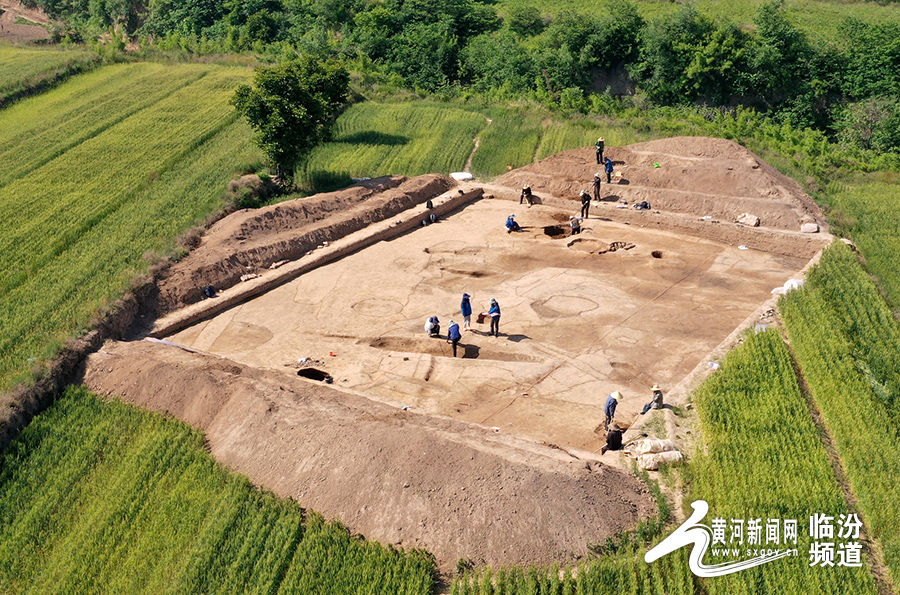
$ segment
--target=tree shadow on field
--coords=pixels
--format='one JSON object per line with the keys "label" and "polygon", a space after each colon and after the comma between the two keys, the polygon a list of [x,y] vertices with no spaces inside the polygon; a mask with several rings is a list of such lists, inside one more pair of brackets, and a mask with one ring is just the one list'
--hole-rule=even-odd
{"label": "tree shadow on field", "polygon": [[338,190],[349,186],[354,183],[348,172],[338,172],[323,170],[306,171],[302,184],[303,191],[313,194]]}
{"label": "tree shadow on field", "polygon": [[335,139],[335,142],[364,145],[383,145],[396,146],[408,144],[410,141],[409,137],[368,130],[370,131],[362,131]]}

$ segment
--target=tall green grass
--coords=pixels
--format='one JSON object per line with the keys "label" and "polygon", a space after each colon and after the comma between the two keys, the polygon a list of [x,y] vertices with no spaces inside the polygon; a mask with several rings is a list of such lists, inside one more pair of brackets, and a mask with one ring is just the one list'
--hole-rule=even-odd
{"label": "tall green grass", "polygon": [[900,416],[896,410],[900,393],[900,331],[887,306],[849,248],[841,243],[835,243],[824,253],[821,263],[809,273],[805,288],[788,293],[780,303],[789,334],[813,396],[836,443],[838,452],[868,528],[884,549],[886,562],[895,583],[900,579],[900,512],[895,504],[900,496],[900,484],[895,480],[900,474]]}
{"label": "tall green grass", "polygon": [[[84,329],[94,311],[121,294],[131,276],[149,266],[142,258],[149,251],[166,252],[173,238],[222,204],[225,186],[237,167],[262,160],[261,151],[252,143],[250,128],[238,120],[228,102],[235,86],[249,77],[249,70],[195,65],[161,67],[138,64],[106,68],[86,76],[98,85],[83,85],[79,78],[0,114],[0,148],[10,142],[5,158],[15,170],[13,143],[17,137],[23,148],[22,164],[34,154],[33,167],[13,183],[0,187],[0,213],[10,228],[0,241],[4,266],[0,279],[0,389],[26,376],[32,367],[52,356],[56,347],[74,333]],[[65,117],[48,110],[46,127],[60,132],[60,144],[69,148],[47,160],[44,146],[10,132],[5,119],[16,124],[32,102],[65,111],[67,98],[75,104],[68,116],[78,120],[81,107],[88,110],[96,123],[93,136],[76,127],[67,127]],[[121,112],[90,111],[91,99],[116,106]],[[134,94],[134,102],[115,100],[115,95]],[[32,124],[31,133],[40,138],[40,128]],[[79,138],[72,141],[62,131]]]}
{"label": "tall green grass", "polygon": [[312,190],[319,190],[314,182],[321,178],[376,177],[395,174],[418,175],[429,173],[441,173],[445,175],[463,169],[474,147],[474,138],[488,123],[482,114],[456,108],[425,104],[399,103],[378,104],[369,102],[352,105],[336,122],[332,141],[316,148],[308,158],[299,172],[300,183]]}
{"label": "tall green grass", "polygon": [[91,67],[98,60],[96,55],[85,50],[48,48],[42,49],[17,47],[0,42],[0,108],[8,100],[47,86],[68,75]]}
{"label": "tall green grass", "polygon": [[897,231],[900,227],[900,185],[896,176],[885,176],[885,178],[894,178],[893,182],[888,180],[838,185],[826,196],[836,209],[833,215],[843,232],[849,234],[865,257],[866,268],[879,279],[880,284],[894,308],[900,308],[900,235]]}
{"label": "tall green grass", "polygon": [[51,409],[36,418],[0,457],[0,584],[5,595],[24,593],[59,594],[172,594],[303,593],[344,594],[365,593],[430,594],[434,565],[431,558],[420,551],[404,552],[352,537],[346,529],[273,494],[257,490],[244,478],[224,470],[205,450],[202,435],[185,424],[120,402],[105,403],[83,389],[70,389]]}

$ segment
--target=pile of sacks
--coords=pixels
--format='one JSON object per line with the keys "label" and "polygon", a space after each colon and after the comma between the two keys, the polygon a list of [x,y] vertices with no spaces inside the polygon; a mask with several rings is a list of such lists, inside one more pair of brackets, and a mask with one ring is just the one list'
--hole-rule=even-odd
{"label": "pile of sacks", "polygon": [[658,470],[660,463],[677,464],[683,462],[684,458],[683,454],[677,450],[671,440],[667,440],[651,438],[644,438],[631,442],[627,445],[623,449],[626,454],[636,459],[639,468],[647,470]]}

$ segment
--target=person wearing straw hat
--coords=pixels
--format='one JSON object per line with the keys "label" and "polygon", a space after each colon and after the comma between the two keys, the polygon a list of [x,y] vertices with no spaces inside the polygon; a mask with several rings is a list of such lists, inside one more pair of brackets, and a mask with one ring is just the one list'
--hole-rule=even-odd
{"label": "person wearing straw hat", "polygon": [[533,197],[532,190],[529,184],[525,184],[521,192],[520,197],[520,204],[526,201],[530,208],[533,204]]}
{"label": "person wearing straw hat", "polygon": [[658,384],[654,384],[651,388],[652,394],[651,401],[645,405],[641,412],[641,416],[652,409],[657,410],[663,408],[663,394]]}
{"label": "person wearing straw hat", "polygon": [[609,426],[614,416],[618,403],[622,398],[620,391],[615,391],[610,394],[607,399],[604,410],[605,415],[604,430],[609,430]]}
{"label": "person wearing straw hat", "polygon": [[621,426],[618,422],[614,422],[611,429],[608,431],[606,439],[606,445],[601,448],[601,455],[603,455],[609,450],[621,450],[623,445],[623,433],[627,428]]}
{"label": "person wearing straw hat", "polygon": [[[601,174],[596,172],[592,182],[593,192],[593,198],[596,202],[601,200]],[[584,202],[584,194],[587,194],[582,191],[582,202]],[[587,216],[585,212],[583,216]]]}
{"label": "person wearing straw hat", "polygon": [[605,139],[600,136],[594,145],[596,150],[596,158],[597,164],[603,163],[603,154],[605,146]]}

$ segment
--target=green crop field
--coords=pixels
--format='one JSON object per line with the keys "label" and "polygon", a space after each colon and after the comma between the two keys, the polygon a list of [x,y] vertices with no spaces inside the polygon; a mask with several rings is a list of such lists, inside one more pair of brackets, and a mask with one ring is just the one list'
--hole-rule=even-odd
{"label": "green crop field", "polygon": [[272,494],[258,491],[244,478],[223,470],[205,450],[202,435],[185,424],[120,402],[105,403],[83,389],[73,388],[49,410],[34,420],[0,457],[0,584],[5,595],[24,593],[161,594],[314,593],[342,595],[357,593],[430,594],[434,562],[421,551],[404,552],[352,537],[347,530]]}
{"label": "green crop field", "polygon": [[894,503],[900,498],[900,484],[895,480],[900,474],[900,416],[897,412],[897,399],[900,394],[900,329],[887,306],[849,248],[837,242],[826,251],[820,264],[811,271],[804,288],[790,293],[780,301],[790,337],[816,403],[833,438],[867,526],[883,548],[885,561],[896,583],[900,575],[900,513]]}
{"label": "green crop field", "polygon": [[[710,514],[702,522],[709,526],[714,516],[729,519],[795,519],[802,528],[811,514],[822,513],[837,518],[849,510],[798,384],[788,349],[777,330],[749,336],[725,358],[721,368],[693,394],[703,432],[696,458],[689,464],[691,481],[686,500],[706,499],[710,506]],[[632,546],[614,554],[560,573],[558,568],[531,569],[507,568],[496,570],[480,569],[458,578],[452,589],[456,595],[523,595],[575,593],[618,594],[664,593],[668,595],[781,593],[785,595],[807,593],[877,593],[869,568],[821,567],[808,565],[809,535],[798,531],[797,557],[789,557],[728,576],[702,580],[694,578],[687,566],[687,553],[682,549],[649,565],[642,560],[645,549]]]}
{"label": "green crop field", "polygon": [[[785,0],[787,19],[823,42],[840,44],[841,40],[838,31],[839,25],[845,18],[852,17],[870,23],[881,23],[887,21],[900,21],[900,6],[890,3],[831,0]],[[584,14],[602,14],[607,8],[608,0],[501,0],[497,11],[503,16],[512,6],[535,6],[546,16],[553,16],[566,10]],[[750,24],[758,9],[766,0],[696,0],[690,3],[701,12],[715,19],[726,19],[739,24]],[[680,3],[663,0],[644,0],[636,3],[639,13],[648,20],[676,11]]]}
{"label": "green crop field", "polygon": [[[867,269],[876,276],[894,308],[900,307],[900,269],[897,265],[900,260],[900,236],[897,232],[900,227],[900,187],[896,180],[896,175],[885,174],[885,180],[850,186],[841,186],[828,198],[837,209],[838,222],[844,227],[864,255]],[[893,184],[888,178],[895,178]]]}
{"label": "green crop field", "polygon": [[89,67],[97,59],[95,54],[81,50],[37,49],[16,47],[0,43],[0,107],[10,97],[27,91],[60,77]]}
{"label": "green crop field", "polygon": [[462,170],[473,147],[474,138],[487,123],[484,115],[461,109],[409,103],[376,104],[367,102],[354,105],[344,112],[336,122],[332,141],[315,149],[304,165],[299,176],[305,185],[316,187],[316,179],[330,176],[337,179],[353,177],[376,177],[395,174],[418,175],[429,173],[448,173]]}
{"label": "green crop field", "polygon": [[[333,140],[316,148],[303,166],[299,178],[305,187],[312,190],[330,189],[348,183],[351,177],[375,177],[392,174],[413,175],[462,171],[474,149],[471,172],[481,180],[488,180],[507,172],[510,167],[517,168],[565,150],[592,145],[599,135],[605,137],[608,145],[622,145],[651,139],[652,135],[620,123],[606,122],[599,128],[596,119],[584,117],[571,118],[534,111],[526,111],[509,108],[467,108],[451,105],[367,102],[354,105],[339,117],[336,123]],[[476,135],[480,144],[475,147]]]}
{"label": "green crop field", "polygon": [[[202,65],[133,64],[108,67],[73,80],[44,95],[24,101],[0,113],[0,153],[9,165],[0,176],[0,213],[9,227],[0,244],[4,267],[0,277],[0,387],[6,388],[36,364],[51,356],[58,344],[84,327],[92,314],[102,305],[120,294],[134,274],[148,266],[141,257],[150,250],[167,251],[173,238],[221,204],[225,186],[237,167],[261,160],[261,154],[251,140],[251,132],[228,103],[235,87],[249,78],[249,70]],[[46,110],[46,117],[34,118],[37,109]]]}

